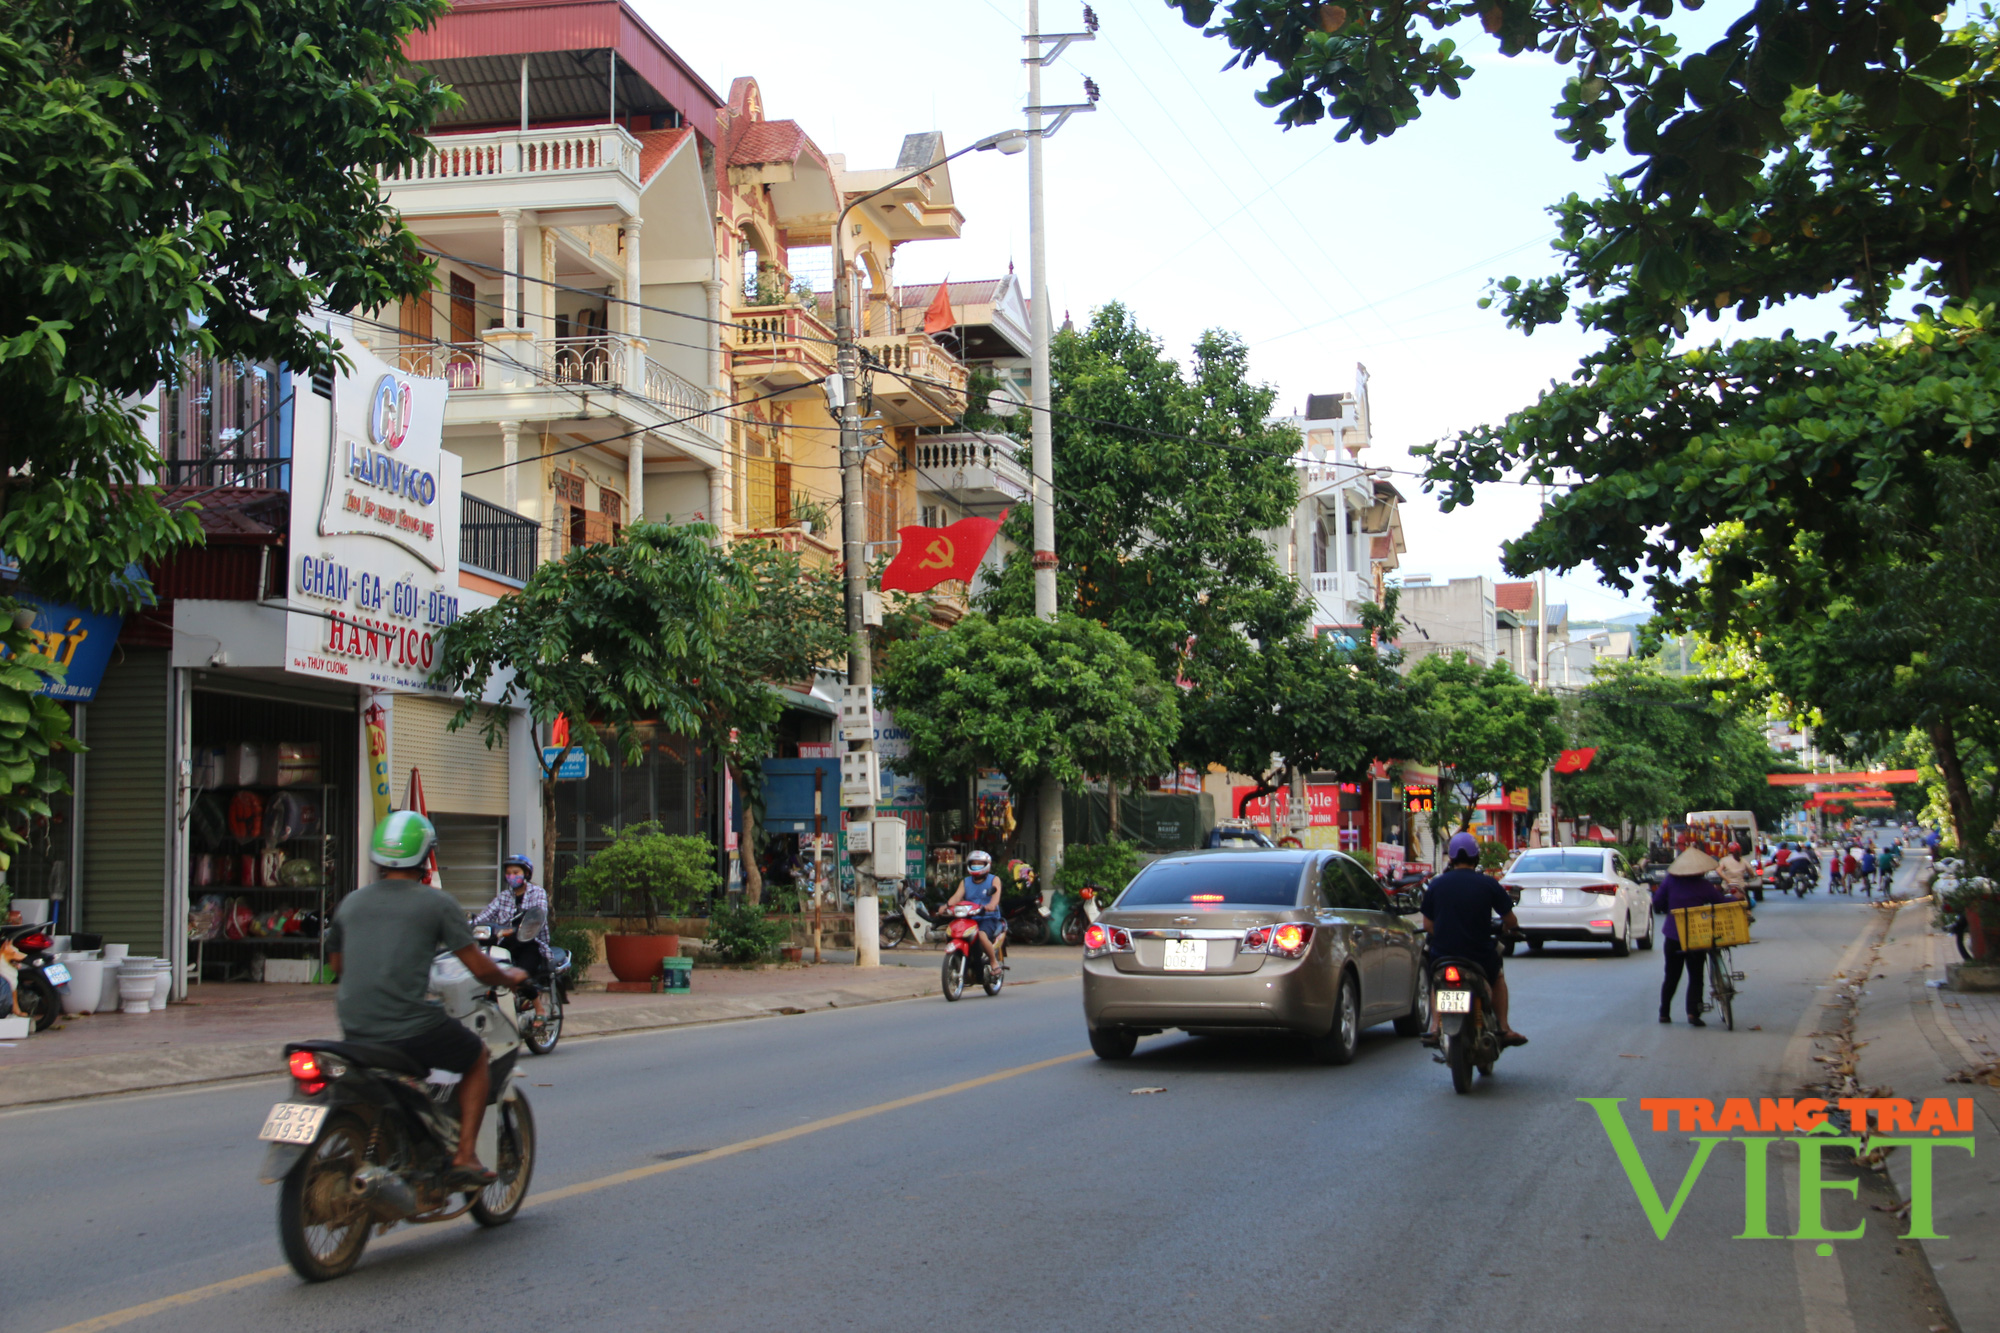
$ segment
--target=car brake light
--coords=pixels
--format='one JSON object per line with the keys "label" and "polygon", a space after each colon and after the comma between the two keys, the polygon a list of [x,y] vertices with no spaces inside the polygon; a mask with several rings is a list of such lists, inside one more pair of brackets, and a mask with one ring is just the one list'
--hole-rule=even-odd
{"label": "car brake light", "polygon": [[1131,936],[1127,930],[1114,926],[1108,931],[1110,948],[1112,952],[1131,952],[1133,948]]}
{"label": "car brake light", "polygon": [[1292,958],[1302,957],[1310,947],[1314,929],[1312,925],[1300,923],[1284,923],[1273,928],[1269,948],[1271,953]]}
{"label": "car brake light", "polygon": [[1614,895],[1619,887],[1613,883],[1599,883],[1577,886],[1585,893],[1604,895]]}
{"label": "car brake light", "polygon": [[1608,929],[1612,928],[1614,923],[1610,919],[1590,921],[1589,925],[1593,928],[1601,928]]}
{"label": "car brake light", "polygon": [[1107,950],[1108,942],[1108,933],[1103,926],[1093,923],[1087,927],[1084,936],[1084,946],[1087,951],[1094,953],[1100,953]]}
{"label": "car brake light", "polygon": [[1223,894],[1194,894],[1190,896],[1189,901],[1197,903],[1219,903],[1225,901]]}
{"label": "car brake light", "polygon": [[1444,983],[1455,986],[1461,984],[1463,977],[1460,969],[1454,965],[1449,965],[1444,969],[1443,976]]}
{"label": "car brake light", "polygon": [[326,1073],[314,1053],[307,1051],[295,1051],[288,1057],[288,1069],[294,1079],[298,1082],[300,1091],[306,1095],[314,1095],[326,1087]]}
{"label": "car brake light", "polygon": [[1262,953],[1268,951],[1272,928],[1266,925],[1246,931],[1241,952],[1250,953]]}
{"label": "car brake light", "polygon": [[53,938],[49,934],[41,932],[35,932],[19,938],[16,942],[18,948],[28,951],[49,950],[53,944]]}

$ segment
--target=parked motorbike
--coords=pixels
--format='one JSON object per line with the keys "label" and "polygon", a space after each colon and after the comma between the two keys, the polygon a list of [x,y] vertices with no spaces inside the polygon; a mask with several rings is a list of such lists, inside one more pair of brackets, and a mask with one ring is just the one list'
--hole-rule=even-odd
{"label": "parked motorbike", "polygon": [[1085,885],[1078,891],[1079,909],[1066,913],[1061,934],[1062,943],[1073,947],[1081,945],[1089,925],[1094,924],[1103,911],[1098,902],[1103,891],[1099,886]]}
{"label": "parked motorbike", "polygon": [[[560,1040],[563,1024],[563,1013],[571,986],[571,956],[568,951],[551,946],[548,952],[550,983],[546,992],[547,999],[542,1011],[537,1013],[535,1001],[544,991],[532,981],[514,990],[514,1004],[516,1019],[524,1044],[535,1055],[551,1054]],[[511,936],[496,937],[491,926],[474,927],[474,939],[483,947],[496,944],[508,953],[508,965],[516,965],[511,956]]]}
{"label": "parked motorbike", "polygon": [[990,965],[985,951],[978,941],[979,928],[976,919],[980,914],[981,908],[968,904],[960,904],[949,909],[951,920],[947,928],[948,941],[942,967],[942,987],[945,998],[954,1002],[961,998],[968,984],[982,986],[988,996],[998,996],[1004,984],[1004,969],[996,972]]}
{"label": "parked motorbike", "polygon": [[878,938],[881,949],[894,949],[906,942],[920,948],[942,933],[945,928],[936,921],[920,895],[905,882],[892,909],[878,913]]}
{"label": "parked motorbike", "polygon": [[1437,1058],[1449,1068],[1455,1093],[1464,1094],[1471,1090],[1473,1069],[1490,1078],[1504,1043],[1491,989],[1482,969],[1472,961],[1446,957],[1432,961],[1433,1003],[1440,1017],[1440,1046]]}
{"label": "parked motorbike", "polygon": [[1022,895],[1009,906],[1003,898],[1002,915],[1007,926],[1010,939],[1024,945],[1035,945],[1047,942],[1051,926],[1052,905],[1048,897],[1032,889]]}
{"label": "parked motorbike", "polygon": [[513,1076],[522,1040],[519,1026],[501,1010],[498,990],[486,988],[456,959],[446,953],[432,963],[431,988],[448,1014],[470,1027],[488,1047],[492,1090],[478,1136],[478,1155],[499,1177],[482,1190],[448,1186],[444,1181],[460,1136],[455,1077],[423,1069],[397,1049],[366,1042],[318,1040],[288,1044],[285,1049],[293,1093],[273,1107],[258,1136],[269,1145],[259,1180],[281,1184],[277,1229],[291,1267],[309,1281],[328,1281],[353,1269],[373,1232],[385,1232],[398,1222],[427,1223],[450,1220],[468,1212],[484,1227],[510,1222],[525,1201],[535,1161],[536,1131],[527,1099]]}
{"label": "parked motorbike", "polygon": [[29,1019],[35,1031],[44,1031],[53,1026],[63,1011],[62,995],[70,980],[68,968],[53,959],[54,938],[49,924],[11,926],[0,932],[0,940],[20,956],[16,961],[16,1005],[21,1015]]}

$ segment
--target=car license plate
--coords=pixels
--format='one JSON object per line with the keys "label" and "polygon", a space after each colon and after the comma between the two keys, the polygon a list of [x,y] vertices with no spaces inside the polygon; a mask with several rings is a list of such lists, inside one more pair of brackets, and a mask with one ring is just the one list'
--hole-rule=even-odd
{"label": "car license plate", "polygon": [[1207,953],[1207,940],[1167,940],[1164,967],[1167,971],[1206,971]]}
{"label": "car license plate", "polygon": [[1437,994],[1437,1008],[1439,1013],[1469,1013],[1471,1006],[1471,992],[1467,990],[1439,990]]}
{"label": "car license plate", "polygon": [[66,966],[58,963],[51,963],[44,967],[43,972],[46,979],[53,985],[61,985],[68,984],[71,980],[71,975]]}
{"label": "car license plate", "polygon": [[1544,905],[1561,904],[1564,898],[1564,891],[1560,888],[1545,888],[1540,889],[1541,901]]}
{"label": "car license plate", "polygon": [[314,1141],[330,1108],[325,1106],[280,1102],[272,1108],[258,1136],[260,1140],[284,1143],[309,1144]]}

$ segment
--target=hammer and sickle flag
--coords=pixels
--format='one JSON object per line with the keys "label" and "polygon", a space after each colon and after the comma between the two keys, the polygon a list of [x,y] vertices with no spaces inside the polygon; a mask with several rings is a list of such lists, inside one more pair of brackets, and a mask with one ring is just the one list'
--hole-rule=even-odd
{"label": "hammer and sickle flag", "polygon": [[880,584],[883,591],[924,592],[947,580],[971,580],[1005,518],[1004,512],[999,519],[969,517],[942,528],[909,526],[898,529],[899,550],[885,570]]}

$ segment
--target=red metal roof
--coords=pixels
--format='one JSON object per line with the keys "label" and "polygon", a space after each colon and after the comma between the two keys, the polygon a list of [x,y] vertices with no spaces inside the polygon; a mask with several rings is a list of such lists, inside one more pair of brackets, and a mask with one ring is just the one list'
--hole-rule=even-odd
{"label": "red metal roof", "polygon": [[455,0],[453,9],[429,29],[412,34],[405,44],[405,56],[415,63],[571,51],[616,50],[619,64],[642,78],[683,113],[689,126],[711,143],[716,135],[715,116],[726,104],[623,0]]}
{"label": "red metal roof", "polygon": [[1535,602],[1535,586],[1533,582],[1495,583],[1495,603],[1497,609],[1515,612],[1523,612],[1533,609]]}

